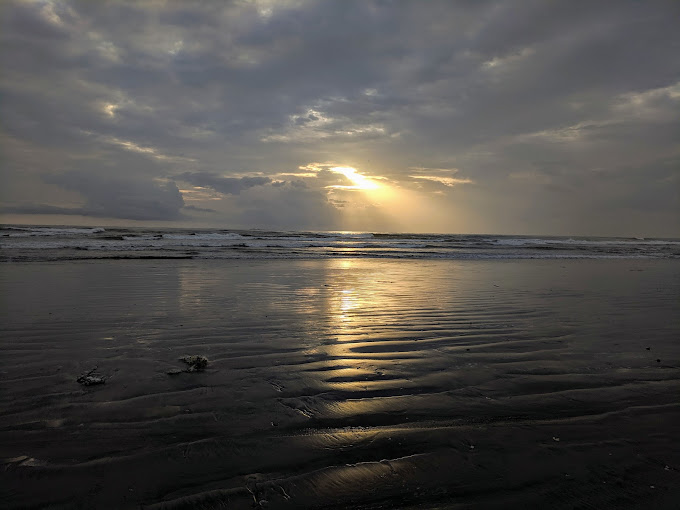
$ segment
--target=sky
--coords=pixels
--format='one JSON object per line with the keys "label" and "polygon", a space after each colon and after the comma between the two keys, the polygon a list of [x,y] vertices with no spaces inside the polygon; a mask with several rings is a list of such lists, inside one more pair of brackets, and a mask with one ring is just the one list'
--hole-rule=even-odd
{"label": "sky", "polygon": [[316,230],[680,237],[680,2],[673,0],[524,1],[250,0],[188,2],[173,1],[3,0],[0,8],[0,222],[9,223]]}

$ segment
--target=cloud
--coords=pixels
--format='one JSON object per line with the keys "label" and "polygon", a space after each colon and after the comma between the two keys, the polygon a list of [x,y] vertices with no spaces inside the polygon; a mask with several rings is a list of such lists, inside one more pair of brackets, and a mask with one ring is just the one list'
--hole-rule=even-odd
{"label": "cloud", "polygon": [[[184,206],[183,198],[174,182],[133,181],[73,172],[44,176],[45,180],[62,188],[78,192],[84,199],[84,206],[76,208],[56,208],[54,214],[79,214],[88,216],[137,220],[176,220],[182,218],[180,211]],[[43,211],[30,214],[45,214],[52,206],[36,206]]]}
{"label": "cloud", "polygon": [[453,177],[453,175],[458,173],[460,169],[454,168],[435,168],[413,167],[414,175],[408,175],[412,180],[419,181],[418,184],[421,188],[425,184],[437,183],[436,191],[441,193],[446,188],[452,188],[458,185],[465,184],[471,184],[475,183],[471,179],[463,177]]}
{"label": "cloud", "polygon": [[[193,211],[192,221],[250,224],[309,224],[289,201],[298,198],[307,214],[321,214],[319,223],[342,230],[344,219],[335,212],[355,206],[328,195],[331,186],[351,185],[342,174],[298,170],[312,161],[333,162],[333,166],[355,168],[362,176],[380,176],[393,185],[437,194],[442,210],[455,209],[471,220],[468,228],[488,231],[568,233],[597,229],[597,233],[650,235],[642,230],[678,235],[676,203],[654,182],[664,182],[678,157],[677,134],[680,130],[678,3],[661,1],[540,2],[385,2],[378,0],[215,2],[86,2],[6,0],[0,34],[0,102],[3,200],[8,207],[84,208],[87,214],[132,218],[182,220]],[[385,224],[385,210],[362,209],[365,226]],[[186,191],[173,190],[167,178],[186,183]],[[467,228],[452,217],[450,228]],[[256,208],[242,198],[255,197]],[[266,196],[279,210],[258,198]],[[602,214],[603,201],[612,213]]]}
{"label": "cloud", "polygon": [[310,108],[301,114],[289,115],[288,122],[282,126],[268,130],[262,138],[262,142],[312,142],[322,139],[349,139],[359,137],[364,140],[371,138],[386,136],[398,136],[398,133],[389,133],[384,125],[379,122],[358,122],[348,117],[333,117],[317,109]]}
{"label": "cloud", "polygon": [[271,183],[272,179],[268,177],[242,177],[238,178],[228,177],[222,177],[214,173],[206,172],[185,172],[174,176],[175,179],[187,182],[194,185],[208,187],[226,195],[237,195],[249,188],[256,186],[260,186]]}
{"label": "cloud", "polygon": [[89,209],[81,207],[63,207],[44,204],[32,204],[28,205],[24,205],[4,206],[0,207],[0,212],[7,214],[36,215],[68,215],[91,216],[93,215]]}
{"label": "cloud", "polygon": [[217,211],[214,209],[201,207],[190,205],[185,205],[184,204],[183,209],[192,211],[210,213],[214,213]]}
{"label": "cloud", "polygon": [[238,197],[238,216],[233,218],[238,224],[264,228],[315,230],[335,230],[341,224],[338,209],[332,204],[324,191],[306,188],[298,185],[289,184],[284,186],[276,188],[270,186],[250,188]]}

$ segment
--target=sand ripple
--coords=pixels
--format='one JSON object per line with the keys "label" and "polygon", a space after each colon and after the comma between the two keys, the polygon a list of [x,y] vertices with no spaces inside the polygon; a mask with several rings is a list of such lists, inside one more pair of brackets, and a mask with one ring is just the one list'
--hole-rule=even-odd
{"label": "sand ripple", "polygon": [[[680,423],[680,358],[678,309],[679,269],[674,261],[648,261],[640,272],[641,262],[501,262],[319,260],[311,261],[119,261],[14,265],[0,274],[6,298],[2,306],[0,455],[8,482],[0,493],[6,507],[99,508],[253,508],[253,504],[273,508],[498,508],[511,506],[565,508],[670,507],[678,495],[680,462],[672,424]],[[210,359],[204,372],[167,374],[183,367],[180,357],[198,353]],[[107,383],[91,387],[80,386],[75,379],[95,366]]]}

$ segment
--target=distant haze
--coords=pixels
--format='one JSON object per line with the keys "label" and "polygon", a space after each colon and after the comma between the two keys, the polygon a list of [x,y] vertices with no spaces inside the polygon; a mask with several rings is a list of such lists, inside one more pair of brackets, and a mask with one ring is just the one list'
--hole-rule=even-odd
{"label": "distant haze", "polygon": [[469,233],[641,236],[680,236],[680,1],[523,1],[245,0],[228,2],[5,0],[0,5],[0,221],[9,223],[109,225],[117,224],[301,230],[352,230]]}

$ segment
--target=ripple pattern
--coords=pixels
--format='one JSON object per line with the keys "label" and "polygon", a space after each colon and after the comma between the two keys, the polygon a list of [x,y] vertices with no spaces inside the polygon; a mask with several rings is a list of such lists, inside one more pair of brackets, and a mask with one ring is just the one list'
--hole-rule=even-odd
{"label": "ripple pattern", "polygon": [[[544,507],[633,508],[654,501],[660,509],[676,500],[680,462],[671,423],[680,423],[680,345],[680,268],[675,261],[393,261],[341,259],[292,261],[103,261],[15,264],[2,266],[0,440],[6,483],[0,494],[8,508],[243,508],[458,508]],[[186,354],[202,354],[210,360],[205,372],[169,374]],[[107,384],[83,388],[75,379],[95,366]]]}

